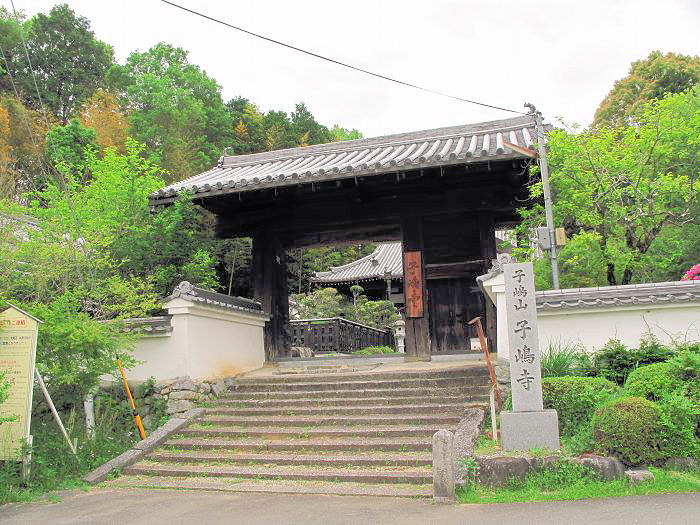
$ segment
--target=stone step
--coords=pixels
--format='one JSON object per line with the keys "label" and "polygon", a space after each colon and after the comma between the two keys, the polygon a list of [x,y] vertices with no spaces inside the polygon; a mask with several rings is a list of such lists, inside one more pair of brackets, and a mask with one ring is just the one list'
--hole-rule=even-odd
{"label": "stone step", "polygon": [[428,498],[432,497],[432,485],[404,484],[394,484],[372,485],[348,482],[334,482],[312,481],[301,482],[273,480],[260,480],[254,479],[244,480],[225,478],[189,477],[180,477],[164,476],[160,477],[146,476],[122,476],[116,479],[108,481],[103,484],[108,488],[149,488],[208,491],[239,493],[313,494],[328,495]]}
{"label": "stone step", "polygon": [[[330,392],[331,396],[359,400],[376,397],[418,397],[434,399],[448,397],[462,396],[466,401],[470,401],[470,396],[488,396],[489,386],[485,384],[459,387],[446,387],[394,388],[337,390]],[[329,396],[329,390],[316,390],[304,391],[295,391],[247,392],[231,392],[219,399],[238,401],[243,400],[276,399],[312,399],[325,398]]]}
{"label": "stone step", "polygon": [[412,452],[430,452],[432,448],[432,438],[410,437],[390,437],[327,439],[316,438],[310,439],[281,440],[251,439],[230,439],[212,438],[206,439],[198,438],[192,439],[184,438],[167,440],[164,444],[164,448],[172,450],[231,450],[239,452],[288,451],[295,451],[299,453],[317,453],[321,454],[331,451],[349,451],[358,452],[381,451]]}
{"label": "stone step", "polygon": [[463,410],[450,414],[439,414],[421,415],[406,411],[401,414],[381,414],[373,411],[373,415],[351,416],[345,415],[341,416],[327,415],[320,417],[305,415],[255,416],[247,415],[206,415],[198,419],[196,424],[200,425],[212,424],[217,426],[230,425],[239,427],[248,425],[256,427],[265,426],[273,426],[278,428],[337,425],[337,426],[372,425],[386,426],[391,425],[445,425],[454,427],[459,423]]}
{"label": "stone step", "polygon": [[233,393],[279,392],[338,391],[349,390],[353,391],[370,389],[371,390],[385,390],[419,388],[437,389],[444,388],[459,388],[473,386],[482,386],[487,384],[488,376],[474,376],[460,377],[410,378],[406,379],[376,380],[357,381],[353,380],[316,382],[272,383],[260,383],[256,382],[244,383],[235,383],[229,390]]}
{"label": "stone step", "polygon": [[220,437],[265,439],[272,440],[289,440],[319,438],[353,438],[376,437],[431,437],[436,432],[447,425],[380,425],[369,427],[336,427],[326,426],[318,428],[295,428],[228,426],[221,426],[201,427],[191,426],[184,429],[179,432],[182,436],[196,438]]}
{"label": "stone step", "polygon": [[321,470],[306,468],[289,468],[284,466],[266,467],[262,466],[254,467],[242,467],[225,465],[217,466],[182,465],[162,464],[142,461],[124,469],[124,473],[130,475],[188,477],[198,476],[249,479],[293,480],[368,483],[410,483],[425,484],[433,482],[431,469],[413,470],[395,470],[325,469]]}
{"label": "stone step", "polygon": [[311,409],[320,409],[335,408],[344,409],[345,407],[354,408],[358,406],[370,406],[374,408],[382,407],[412,408],[416,405],[442,403],[451,405],[458,404],[463,404],[467,407],[473,404],[488,404],[488,387],[483,394],[474,395],[470,394],[466,395],[462,394],[458,395],[426,398],[425,396],[392,397],[340,398],[333,397],[309,398],[264,398],[248,399],[244,397],[240,399],[222,398],[208,402],[209,410],[228,409],[277,409],[290,410],[306,408]]}
{"label": "stone step", "polygon": [[148,460],[157,462],[182,463],[217,463],[247,465],[257,464],[331,466],[421,466],[430,467],[432,463],[432,454],[420,453],[406,453],[396,454],[375,452],[374,454],[346,454],[336,455],[326,452],[322,455],[300,454],[274,454],[232,453],[225,451],[218,451],[210,452],[199,450],[158,450],[147,455]]}
{"label": "stone step", "polygon": [[318,372],[314,373],[292,374],[281,374],[265,377],[242,377],[236,378],[235,384],[284,384],[322,382],[355,381],[379,381],[403,379],[456,378],[475,376],[488,378],[488,371],[484,364],[465,367],[454,367],[441,369],[408,371],[403,370],[378,372],[374,371],[345,373],[341,372],[327,373]]}
{"label": "stone step", "polygon": [[364,403],[358,406],[338,406],[330,403],[326,406],[292,406],[271,407],[267,406],[261,407],[252,406],[239,408],[235,407],[228,407],[224,405],[207,408],[206,412],[207,416],[212,415],[269,416],[286,415],[295,416],[318,415],[326,415],[330,416],[337,415],[383,414],[402,414],[407,413],[415,415],[432,414],[452,414],[461,416],[466,408],[477,406],[483,408],[485,404],[471,403],[458,403],[430,404],[407,404],[403,405],[371,404]]}

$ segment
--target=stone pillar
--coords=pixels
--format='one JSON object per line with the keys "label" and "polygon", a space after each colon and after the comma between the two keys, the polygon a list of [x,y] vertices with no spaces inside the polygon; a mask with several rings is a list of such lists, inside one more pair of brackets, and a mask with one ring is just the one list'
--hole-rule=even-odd
{"label": "stone pillar", "polygon": [[513,411],[501,411],[501,427],[502,445],[505,450],[527,450],[533,448],[559,449],[558,417],[555,410],[543,410],[540,350],[539,345],[533,268],[532,263],[512,263],[503,265],[507,319],[507,331]]}
{"label": "stone pillar", "polygon": [[452,432],[443,429],[438,431],[433,435],[432,442],[432,451],[433,457],[432,461],[433,475],[433,500],[437,503],[453,503],[455,500],[455,467],[454,436]]}

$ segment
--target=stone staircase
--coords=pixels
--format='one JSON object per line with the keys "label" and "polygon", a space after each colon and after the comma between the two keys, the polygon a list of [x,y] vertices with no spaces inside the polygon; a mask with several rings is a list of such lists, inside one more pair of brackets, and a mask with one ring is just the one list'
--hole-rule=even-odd
{"label": "stone staircase", "polygon": [[120,486],[179,488],[245,492],[268,492],[428,497],[432,495],[431,441],[433,433],[442,428],[454,430],[467,406],[485,406],[488,399],[488,375],[483,364],[438,369],[343,373],[307,373],[239,378],[229,392],[207,405],[206,413],[135,464],[124,470],[124,475],[109,483]]}

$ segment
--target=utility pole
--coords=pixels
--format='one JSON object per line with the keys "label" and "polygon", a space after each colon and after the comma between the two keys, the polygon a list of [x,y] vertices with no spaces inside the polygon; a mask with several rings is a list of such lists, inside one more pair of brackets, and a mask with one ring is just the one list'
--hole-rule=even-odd
{"label": "utility pole", "polygon": [[553,289],[560,289],[558,263],[556,249],[556,242],[552,209],[551,189],[549,183],[549,178],[548,165],[545,146],[545,137],[541,111],[537,111],[534,105],[529,103],[523,105],[529,109],[529,113],[534,117],[537,137],[538,153],[538,158],[543,188],[545,210],[546,224],[549,236],[549,257],[551,261]]}

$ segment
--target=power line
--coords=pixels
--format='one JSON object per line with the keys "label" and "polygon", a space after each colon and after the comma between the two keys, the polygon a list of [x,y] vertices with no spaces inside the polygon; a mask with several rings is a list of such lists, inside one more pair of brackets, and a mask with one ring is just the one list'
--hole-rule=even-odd
{"label": "power line", "polygon": [[378,78],[426,92],[459,101],[490,108],[517,114],[526,115],[524,112],[463,98],[407,82],[374,72],[310,51],[277,40],[245,29],[213,17],[177,4],[168,0],[160,0],[164,3],[189,13],[236,30],[260,39],[282,46],[307,55],[350,69]]}

